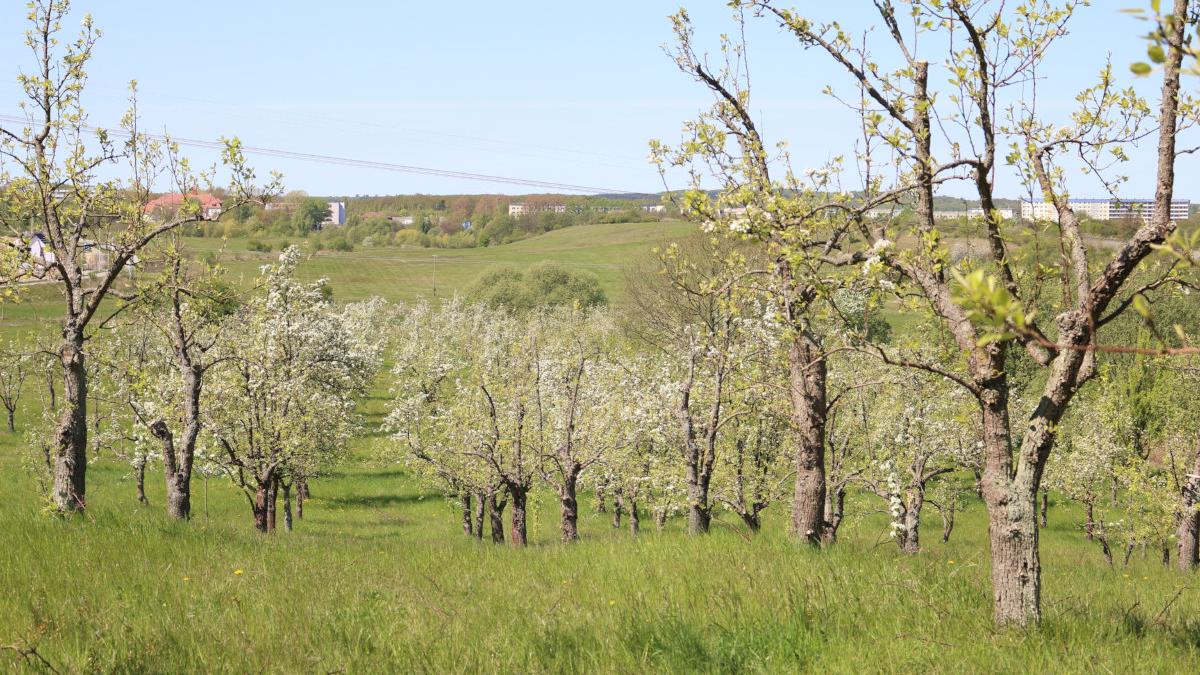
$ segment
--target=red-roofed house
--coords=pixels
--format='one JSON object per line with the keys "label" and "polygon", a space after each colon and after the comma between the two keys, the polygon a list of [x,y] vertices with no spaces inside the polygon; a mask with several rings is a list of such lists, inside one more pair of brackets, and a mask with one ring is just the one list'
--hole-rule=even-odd
{"label": "red-roofed house", "polygon": [[[150,201],[145,208],[145,214],[158,218],[174,217],[179,211],[184,202],[185,196],[180,193],[169,193]],[[216,197],[207,193],[193,193],[186,196],[189,201],[198,203],[200,210],[200,218],[206,220],[216,220],[222,212],[222,202]]]}

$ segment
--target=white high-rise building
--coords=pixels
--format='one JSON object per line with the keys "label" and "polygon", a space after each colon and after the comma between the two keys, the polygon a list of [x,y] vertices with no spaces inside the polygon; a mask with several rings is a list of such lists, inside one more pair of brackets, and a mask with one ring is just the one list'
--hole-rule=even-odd
{"label": "white high-rise building", "polygon": [[345,203],[340,201],[328,201],[329,213],[326,218],[322,221],[322,225],[332,225],[338,226],[346,224],[346,210]]}
{"label": "white high-rise building", "polygon": [[[1078,216],[1096,220],[1116,220],[1139,219],[1145,222],[1152,217],[1154,209],[1154,199],[1110,199],[1071,199],[1068,203]],[[1026,220],[1058,222],[1058,214],[1053,204],[1049,202],[1022,200],[1021,207],[1021,217]],[[1170,218],[1175,221],[1187,219],[1190,214],[1190,200],[1172,200],[1170,208]]]}

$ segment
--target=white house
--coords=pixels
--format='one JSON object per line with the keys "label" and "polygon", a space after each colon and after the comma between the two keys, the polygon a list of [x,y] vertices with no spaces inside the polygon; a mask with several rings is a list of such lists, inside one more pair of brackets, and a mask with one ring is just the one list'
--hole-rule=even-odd
{"label": "white house", "polygon": [[55,253],[51,249],[41,233],[34,233],[29,240],[29,248],[30,256],[35,264],[44,266],[54,264],[57,259]]}

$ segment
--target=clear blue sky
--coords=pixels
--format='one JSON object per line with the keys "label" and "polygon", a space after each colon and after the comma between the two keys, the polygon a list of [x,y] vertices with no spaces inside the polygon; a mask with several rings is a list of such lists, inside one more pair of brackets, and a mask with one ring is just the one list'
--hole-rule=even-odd
{"label": "clear blue sky", "polygon": [[[123,108],[127,80],[138,79],[145,127],[203,140],[236,134],[248,145],[473,172],[642,191],[662,189],[657,172],[646,163],[648,138],[676,139],[681,122],[707,104],[707,94],[677,71],[660,47],[670,39],[668,16],[679,4],[654,0],[479,2],[462,3],[250,0],[190,2],[75,0],[76,13],[91,12],[105,33],[94,58],[88,98],[93,125],[115,125]],[[854,128],[845,110],[820,93],[824,83],[845,81],[816,54],[804,52],[765,20],[752,23],[751,42],[757,111],[772,138],[788,138],[798,166],[813,166],[850,148]],[[1042,93],[1048,110],[1067,111],[1072,93],[1086,83],[1110,49],[1121,74],[1143,47],[1136,37],[1145,27],[1116,12],[1138,1],[1096,0],[1074,25],[1074,34],[1058,46],[1044,75],[1059,85]],[[509,186],[255,157],[260,173],[274,168],[284,172],[288,187],[319,194],[528,192]],[[15,114],[17,68],[31,64],[22,40],[24,3],[9,2],[0,12],[0,112]],[[723,2],[691,2],[699,41],[708,44],[733,25]],[[869,1],[822,3],[798,0],[794,3],[858,29],[869,25]],[[1153,189],[1147,164],[1138,163],[1128,197]],[[1078,196],[1099,192],[1097,186],[1080,177],[1070,185]],[[1187,197],[1192,159],[1183,159],[1181,193]],[[1002,191],[1017,197],[1017,184],[1001,179]],[[188,150],[198,160],[211,161],[211,154]]]}

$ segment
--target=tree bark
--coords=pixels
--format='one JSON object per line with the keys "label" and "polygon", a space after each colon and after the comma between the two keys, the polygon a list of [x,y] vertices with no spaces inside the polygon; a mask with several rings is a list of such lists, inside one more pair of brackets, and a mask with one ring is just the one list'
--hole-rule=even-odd
{"label": "tree bark", "polygon": [[923,486],[918,485],[909,489],[907,496],[907,502],[903,516],[904,534],[899,543],[902,550],[906,553],[914,554],[920,552],[920,529],[921,515],[924,503],[924,497]]}
{"label": "tree bark", "polygon": [[283,490],[284,519],[286,531],[291,532],[293,529],[293,519],[291,495],[291,484],[285,484],[282,486]]}
{"label": "tree bark", "polygon": [[612,523],[613,528],[618,529],[621,527],[622,513],[624,509],[624,503],[622,491],[619,489],[614,490],[614,503]]}
{"label": "tree bark", "polygon": [[15,408],[7,408],[7,423],[9,432],[15,432]]}
{"label": "tree bark", "polygon": [[940,511],[943,522],[943,526],[942,539],[943,543],[947,543],[951,536],[955,523],[956,500],[951,500],[944,509]]}
{"label": "tree bark", "polygon": [[510,485],[509,489],[512,505],[511,538],[512,545],[516,547],[523,547],[527,545],[527,524],[526,520],[527,490],[524,486],[516,486]]}
{"label": "tree bark", "polygon": [[135,474],[137,497],[139,503],[143,505],[148,505],[149,503],[145,493],[145,480],[146,460],[143,456],[135,465]]}
{"label": "tree bark", "polygon": [[462,492],[460,495],[460,502],[462,517],[462,523],[465,534],[469,537],[475,536],[475,531],[473,526],[472,495],[468,492]]}
{"label": "tree bark", "polygon": [[1095,526],[1094,519],[1094,499],[1088,499],[1085,503],[1085,516],[1086,520],[1084,526],[1086,540],[1091,541],[1094,539],[1094,530]]}
{"label": "tree bark", "polygon": [[1180,570],[1193,570],[1200,566],[1200,442],[1198,442],[1191,471],[1182,487],[1180,521],[1177,530],[1177,542],[1178,548],[1177,565]]}
{"label": "tree bark", "polygon": [[824,516],[826,529],[824,537],[826,542],[831,543],[836,541],[837,532],[844,517],[845,485],[840,483],[831,489],[827,489]]}
{"label": "tree bark", "polygon": [[309,496],[309,486],[306,478],[301,478],[297,480],[297,508],[296,513],[298,521],[303,519],[304,505]]}
{"label": "tree bark", "polygon": [[267,526],[267,533],[274,533],[276,530],[276,512],[278,493],[278,478],[273,475],[268,481],[267,492],[266,512]]}
{"label": "tree bark", "polygon": [[657,532],[661,533],[664,532],[667,515],[665,509],[659,508],[654,511],[654,519]]}
{"label": "tree bark", "polygon": [[758,514],[751,510],[739,514],[743,520],[744,524],[753,532],[757,533],[761,528],[761,520]]}
{"label": "tree bark", "polygon": [[475,494],[471,510],[467,517],[471,518],[471,522],[465,526],[470,529],[472,534],[476,540],[482,541],[484,524],[484,518],[487,507],[487,498],[485,494],[481,492]]}
{"label": "tree bark", "polygon": [[635,536],[639,534],[640,526],[639,515],[637,501],[634,499],[629,499],[629,521],[630,533]]}
{"label": "tree bark", "polygon": [[269,510],[270,492],[270,486],[273,480],[273,475],[269,474],[265,477],[261,478],[256,481],[256,489],[254,498],[251,503],[255,523],[255,527],[258,532],[266,534],[270,532],[270,526],[268,514]]}
{"label": "tree bark", "polygon": [[573,467],[569,467],[563,477],[564,481],[559,493],[561,514],[561,541],[565,543],[575,542],[579,539],[577,522],[578,518],[577,481],[578,471]]}
{"label": "tree bark", "polygon": [[82,329],[64,328],[64,341],[59,355],[64,371],[64,393],[66,404],[60,415],[55,435],[52,493],[51,497],[57,511],[66,513],[83,510],[86,504],[87,430],[87,376],[83,352],[84,337]]}
{"label": "tree bark", "polygon": [[191,519],[190,487],[194,464],[195,452],[200,430],[200,401],[202,393],[202,371],[194,366],[186,353],[181,353],[177,346],[177,357],[180,361],[179,370],[184,383],[185,399],[183,405],[184,416],[182,433],[177,446],[173,432],[164,420],[158,419],[148,427],[152,435],[159,439],[162,449],[162,456],[167,492],[167,510],[169,516],[182,520]]}
{"label": "tree bark", "polygon": [[1040,511],[1039,515],[1040,521],[1040,527],[1044,529],[1048,526],[1047,514],[1048,510],[1048,492],[1045,490],[1041,490]]}
{"label": "tree bark", "polygon": [[994,622],[999,626],[1023,626],[1040,622],[1040,565],[1036,511],[1037,486],[1027,474],[1017,481],[1012,472],[1012,457],[1008,413],[1008,386],[1004,375],[992,379],[980,396],[986,463],[983,478],[984,495],[989,517],[989,539],[992,563]]}
{"label": "tree bark", "polygon": [[811,545],[818,545],[826,540],[825,508],[826,494],[825,457],[826,389],[826,364],[820,348],[810,337],[801,333],[795,333],[792,338],[788,356],[789,378],[789,396],[795,433],[795,479],[791,526],[792,535]]}
{"label": "tree bark", "polygon": [[[498,544],[503,544],[505,540],[504,531],[503,513],[507,500],[500,502],[494,492],[488,496],[487,509],[490,520],[490,527],[492,542]],[[482,530],[482,521],[480,521],[480,530]]]}

